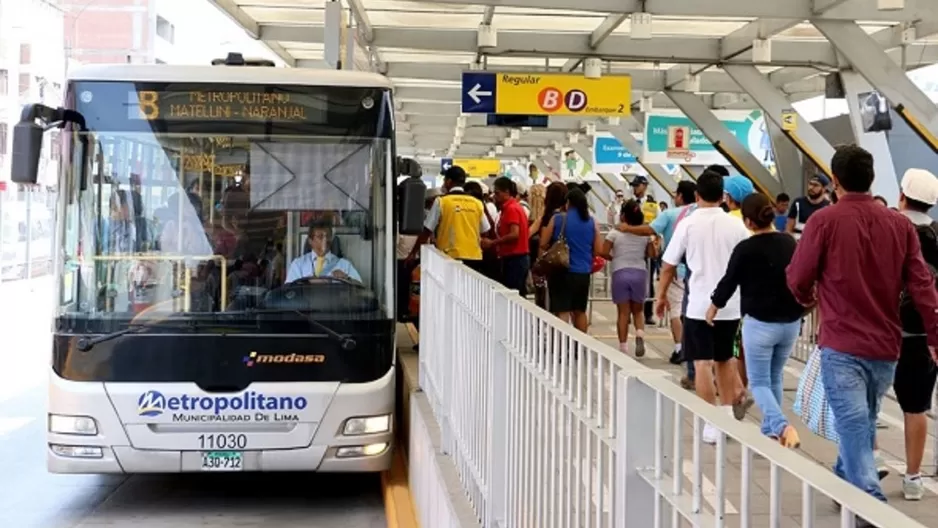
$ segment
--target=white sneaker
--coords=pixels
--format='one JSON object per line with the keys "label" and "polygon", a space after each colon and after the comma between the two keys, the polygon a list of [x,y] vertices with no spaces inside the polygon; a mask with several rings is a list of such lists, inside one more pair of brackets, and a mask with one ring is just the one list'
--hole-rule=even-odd
{"label": "white sneaker", "polygon": [[921,476],[917,475],[910,478],[907,476],[903,478],[902,488],[905,500],[912,501],[918,501],[923,499],[925,491]]}
{"label": "white sneaker", "polygon": [[702,436],[702,440],[705,444],[712,445],[716,445],[718,440],[719,432],[717,429],[708,423],[705,424]]}

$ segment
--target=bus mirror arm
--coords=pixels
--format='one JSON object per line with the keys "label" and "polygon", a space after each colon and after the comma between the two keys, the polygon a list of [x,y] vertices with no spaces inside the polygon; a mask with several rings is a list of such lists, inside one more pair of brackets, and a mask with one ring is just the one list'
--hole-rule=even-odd
{"label": "bus mirror arm", "polygon": [[14,127],[13,140],[13,152],[11,170],[11,180],[16,183],[27,184],[36,184],[38,177],[38,173],[43,137],[45,131],[56,126],[61,127],[70,122],[78,125],[81,130],[85,129],[85,118],[77,111],[60,108],[54,108],[40,104],[24,105],[20,120]]}

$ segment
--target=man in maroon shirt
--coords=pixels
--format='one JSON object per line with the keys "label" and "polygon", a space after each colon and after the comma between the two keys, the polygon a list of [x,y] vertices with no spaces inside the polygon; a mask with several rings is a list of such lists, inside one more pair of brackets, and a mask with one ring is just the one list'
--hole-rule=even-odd
{"label": "man in maroon shirt", "polygon": [[938,342],[938,298],[932,276],[923,259],[916,230],[906,217],[875,202],[870,193],[874,172],[873,155],[857,146],[839,147],[831,161],[838,204],[815,212],[806,226],[787,272],[788,286],[800,303],[808,305],[818,300],[822,322],[818,342],[821,352],[821,374],[840,438],[839,455],[834,470],[837,475],[882,501],[886,499],[880,487],[873,454],[877,415],[882,397],[892,384],[901,342],[899,300],[904,284],[923,318],[929,344],[934,347]]}
{"label": "man in maroon shirt", "polygon": [[526,280],[530,267],[529,244],[529,230],[528,219],[523,207],[513,196],[516,192],[515,183],[507,177],[499,177],[494,182],[494,201],[501,210],[496,225],[496,239],[492,240],[482,239],[483,250],[490,246],[495,246],[501,267],[501,283],[507,288],[519,291],[522,296],[526,294],[525,290]]}

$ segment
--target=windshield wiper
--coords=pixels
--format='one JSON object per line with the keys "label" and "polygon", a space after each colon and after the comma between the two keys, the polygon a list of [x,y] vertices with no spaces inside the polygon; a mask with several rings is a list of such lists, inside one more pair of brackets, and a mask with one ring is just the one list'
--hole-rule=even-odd
{"label": "windshield wiper", "polygon": [[319,321],[312,314],[306,313],[300,310],[261,310],[253,309],[252,312],[257,315],[273,313],[281,313],[289,311],[297,314],[305,318],[308,323],[326,334],[331,338],[338,342],[343,350],[348,351],[353,351],[357,346],[357,340],[348,335],[337,332],[330,327]]}
{"label": "windshield wiper", "polygon": [[296,309],[296,313],[305,317],[310,324],[327,334],[338,342],[343,350],[348,351],[354,350],[357,346],[357,342],[351,337],[347,335],[338,333],[328,326],[316,320],[312,314],[306,314]]}
{"label": "windshield wiper", "polygon": [[[151,329],[166,321],[162,320],[160,321],[154,321],[136,324],[124,329],[93,338],[84,337],[79,339],[76,345],[77,349],[82,352],[90,351],[94,346],[123,336],[140,333]],[[197,321],[190,320],[186,322],[190,330],[197,330],[200,326]]]}
{"label": "windshield wiper", "polygon": [[84,352],[90,351],[95,345],[106,342],[125,335],[134,334],[139,333],[152,327],[152,324],[140,324],[121,330],[90,339],[85,337],[79,339],[76,346],[79,351]]}

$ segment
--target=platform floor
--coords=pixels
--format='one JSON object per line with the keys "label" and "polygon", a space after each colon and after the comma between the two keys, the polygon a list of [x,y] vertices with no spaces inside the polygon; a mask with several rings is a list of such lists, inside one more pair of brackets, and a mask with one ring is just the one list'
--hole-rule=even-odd
{"label": "platform floor", "polygon": [[[878,434],[880,448],[890,473],[883,481],[884,490],[891,505],[927,526],[938,526],[938,483],[933,449],[934,437],[930,436],[927,444],[923,472],[932,475],[925,479],[926,493],[924,500],[916,502],[905,501],[901,491],[902,475],[905,469],[902,413],[891,393],[884,401]],[[791,411],[797,384],[803,364],[790,359],[786,367],[784,389],[786,414],[799,431],[802,441],[800,452],[828,469],[836,458],[836,445],[809,432]],[[655,327],[649,330],[646,339],[646,356],[637,360],[647,366],[672,373],[676,383],[684,373],[683,367],[671,365],[668,360],[673,349],[673,343],[668,329]],[[728,446],[726,472],[728,487],[726,507],[728,526],[737,526],[740,503],[740,449],[731,442]],[[755,488],[752,499],[753,526],[768,526],[769,498],[769,463],[756,457],[754,461]],[[594,302],[590,334],[613,347],[618,348],[615,326],[615,306],[608,302]],[[782,480],[783,490],[782,503],[784,512],[801,512],[801,487],[792,476],[785,474]],[[815,496],[815,506],[820,528],[839,526],[839,514],[829,500]],[[715,447],[704,447],[706,473],[711,481],[703,483],[705,488],[713,485]],[[800,516],[785,516],[782,527],[801,527]],[[747,419],[756,428],[761,421],[758,410],[754,405]],[[690,427],[685,427],[687,444],[691,444]],[[712,511],[714,499],[710,497],[705,505]],[[934,423],[929,419],[929,433],[934,432]],[[684,473],[691,474],[689,466]]]}

